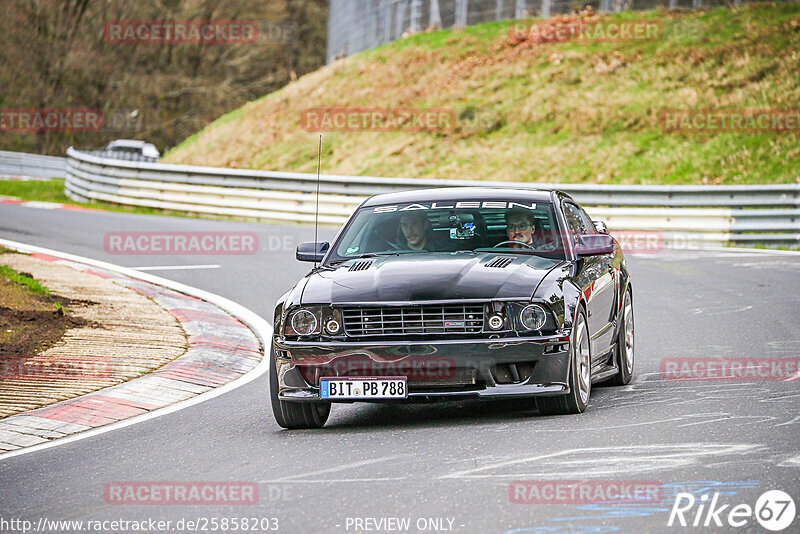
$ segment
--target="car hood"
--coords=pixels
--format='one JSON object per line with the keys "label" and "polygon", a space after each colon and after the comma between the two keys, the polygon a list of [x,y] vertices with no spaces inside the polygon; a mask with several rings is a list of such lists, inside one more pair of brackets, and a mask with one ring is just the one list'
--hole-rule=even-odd
{"label": "car hood", "polygon": [[[552,269],[564,261],[530,255],[518,254],[485,253],[473,254],[427,253],[387,256],[358,260],[349,260],[333,268],[310,274],[302,295],[302,304],[340,304],[370,302],[375,303],[464,299],[507,299],[516,298],[529,299],[540,282]],[[494,263],[509,263],[502,267],[486,266]],[[362,270],[352,270],[360,261]]]}

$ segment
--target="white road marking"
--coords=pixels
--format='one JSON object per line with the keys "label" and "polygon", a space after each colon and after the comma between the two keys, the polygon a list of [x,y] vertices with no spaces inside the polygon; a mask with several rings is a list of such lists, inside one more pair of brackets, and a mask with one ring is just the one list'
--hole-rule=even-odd
{"label": "white road marking", "polygon": [[798,455],[788,459],[780,465],[786,466],[787,465],[793,466],[800,467],[800,455]]}
{"label": "white road marking", "polygon": [[739,313],[753,308],[753,305],[722,305],[718,306],[702,307],[689,310],[689,313],[696,315],[702,314],[709,315],[717,315],[729,313]]}
{"label": "white road marking", "polygon": [[[774,426],[785,426],[794,424],[798,422],[800,422],[800,416],[798,416],[796,417],[790,421],[783,423],[781,423]],[[800,456],[796,457],[800,459]]]}
{"label": "white road marking", "polygon": [[271,484],[310,484],[333,483],[349,483],[372,482],[378,482],[401,481],[407,480],[410,476],[402,476],[400,477],[372,478],[340,479],[328,479],[306,480],[288,480],[280,479],[263,481],[259,481],[258,483]]}
{"label": "white road marking", "polygon": [[37,201],[26,201],[21,204],[22,206],[31,208],[42,209],[48,209],[52,210],[61,208],[65,205],[58,203],[53,203]]}
{"label": "white road marking", "polygon": [[751,422],[750,424],[761,422],[771,421],[775,419],[775,417],[769,416],[739,416],[728,414],[725,416],[712,419],[679,425],[678,428],[688,427],[689,426],[707,424],[722,421],[731,421],[743,419],[761,419],[761,421]]}
{"label": "white road marking", "polygon": [[780,402],[791,399],[795,398],[800,397],[800,393],[796,393],[798,394],[776,395],[765,398],[759,399],[758,403],[759,402]]}
{"label": "white road marking", "polygon": [[[498,462],[482,467],[460,471],[441,476],[440,479],[450,479],[493,478],[497,479],[590,477],[595,476],[613,476],[623,473],[634,472],[638,473],[698,465],[702,456],[718,456],[726,454],[747,454],[760,448],[754,445],[739,444],[688,443],[673,445],[651,445],[571,449],[548,454],[538,455]],[[544,471],[527,473],[521,472],[519,465],[535,462],[550,471]],[[485,473],[491,470],[496,471],[509,466],[516,466],[512,473]]]}
{"label": "white road marking", "polygon": [[676,417],[674,418],[626,424],[597,427],[565,428],[549,429],[537,429],[536,433],[553,432],[561,433],[568,432],[603,431],[626,428],[638,426],[642,426],[680,421],[684,419],[684,417]]}
{"label": "white road marking", "polygon": [[[739,258],[752,257],[763,257],[765,255],[751,252],[721,253],[691,254],[673,253],[654,252],[652,253],[626,253],[625,256],[629,256],[637,258],[647,259],[670,260],[674,261],[687,260],[710,259],[735,257]],[[625,252],[623,247],[623,253]]]}
{"label": "white road marking", "polygon": [[[119,273],[126,276],[166,287],[173,290],[211,302],[244,322],[260,340],[263,346],[270,346],[273,327],[257,314],[237,303],[209,292],[180,283],[105,262],[0,238],[0,245],[25,253],[40,253]],[[239,378],[195,397],[115,423],[110,424],[67,437],[55,439],[44,443],[0,454],[0,461],[70,443],[123,428],[194,406],[240,387],[264,375],[269,370],[269,357],[264,357],[255,368]]]}
{"label": "white road marking", "polygon": [[800,255],[800,251],[794,250],[766,249],[745,248],[737,247],[720,247],[708,246],[699,248],[684,248],[678,249],[670,247],[665,247],[664,252],[656,254],[652,253],[626,253],[625,256],[634,255],[642,257],[647,256],[655,258],[660,258],[663,256],[678,257],[682,256],[695,258],[696,257],[724,257],[747,256],[781,256],[785,255],[790,256],[795,256]]}
{"label": "white road marking", "polygon": [[324,474],[336,472],[349,469],[354,469],[363,466],[392,460],[400,458],[404,456],[411,456],[409,455],[397,455],[365,460],[332,467],[325,469],[292,475],[271,481],[274,482],[287,482],[293,479],[308,477],[313,477]]}
{"label": "white road marking", "polygon": [[153,266],[133,267],[131,268],[140,271],[153,271],[176,270],[184,270],[207,269],[217,269],[222,267],[218,264],[207,264],[205,265],[184,265],[162,266]]}

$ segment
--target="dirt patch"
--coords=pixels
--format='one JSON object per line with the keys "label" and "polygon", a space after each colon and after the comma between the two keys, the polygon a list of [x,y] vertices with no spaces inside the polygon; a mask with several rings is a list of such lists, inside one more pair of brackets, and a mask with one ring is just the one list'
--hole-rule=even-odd
{"label": "dirt patch", "polygon": [[20,273],[30,273],[45,289],[30,283],[40,294],[33,294],[22,284],[9,284],[5,276],[0,276],[0,351],[0,418],[51,404],[118,384],[152,371],[183,354],[187,347],[187,337],[177,319],[147,297],[101,276],[81,271],[81,267],[62,264],[20,254],[0,254],[0,264]]}
{"label": "dirt patch", "polygon": [[68,328],[88,325],[86,319],[69,314],[70,299],[53,295],[37,295],[30,292],[23,286],[4,277],[0,277],[0,362],[4,362],[8,359],[24,358],[34,356],[50,347],[61,338]]}

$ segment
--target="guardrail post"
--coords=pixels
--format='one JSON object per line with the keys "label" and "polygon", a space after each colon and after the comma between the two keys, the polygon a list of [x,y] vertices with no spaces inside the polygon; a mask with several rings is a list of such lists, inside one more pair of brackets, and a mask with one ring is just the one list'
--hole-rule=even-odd
{"label": "guardrail post", "polygon": [[526,0],[516,0],[515,11],[515,19],[519,19],[526,18],[527,14]]}
{"label": "guardrail post", "polygon": [[441,27],[442,25],[440,10],[438,0],[431,0],[430,7],[429,27],[433,28],[436,27]]}
{"label": "guardrail post", "polygon": [[382,43],[388,43],[391,39],[390,32],[391,34],[391,0],[381,0],[380,9],[382,25],[383,28],[381,40]]}
{"label": "guardrail post", "polygon": [[542,0],[541,8],[541,12],[540,16],[543,18],[549,18],[551,15],[551,0]]}
{"label": "guardrail post", "polygon": [[455,27],[465,27],[467,24],[467,0],[456,0],[455,9]]}
{"label": "guardrail post", "polygon": [[421,20],[422,0],[411,0],[411,6],[410,21],[409,32],[414,33],[420,31],[421,24]]}
{"label": "guardrail post", "polygon": [[503,17],[503,0],[497,0],[496,5],[495,21],[501,21]]}
{"label": "guardrail post", "polygon": [[398,2],[396,10],[396,38],[400,38],[403,33],[404,19],[407,6],[408,0],[402,0]]}

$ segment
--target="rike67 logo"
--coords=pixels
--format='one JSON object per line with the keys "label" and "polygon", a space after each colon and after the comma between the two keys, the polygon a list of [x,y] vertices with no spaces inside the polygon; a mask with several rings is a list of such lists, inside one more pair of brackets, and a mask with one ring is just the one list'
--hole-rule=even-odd
{"label": "rike67 logo", "polygon": [[744,503],[734,505],[719,503],[720,493],[704,494],[697,498],[692,493],[677,493],[667,522],[667,526],[698,527],[705,529],[718,527],[727,529],[745,527],[750,530],[754,527],[753,520],[765,529],[775,532],[786,530],[794,521],[796,516],[795,503],[790,495],[780,490],[771,490],[762,494],[757,500],[754,507]]}

